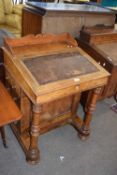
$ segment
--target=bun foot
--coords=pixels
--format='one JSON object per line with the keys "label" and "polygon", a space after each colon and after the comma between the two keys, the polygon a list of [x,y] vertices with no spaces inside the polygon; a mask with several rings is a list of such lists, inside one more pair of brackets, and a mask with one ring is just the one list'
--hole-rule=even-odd
{"label": "bun foot", "polygon": [[40,157],[40,153],[38,149],[32,149],[30,150],[29,150],[27,154],[26,159],[28,163],[34,165],[38,163],[39,163]]}
{"label": "bun foot", "polygon": [[81,140],[87,140],[89,138],[90,134],[90,130],[82,126],[78,131],[78,135]]}

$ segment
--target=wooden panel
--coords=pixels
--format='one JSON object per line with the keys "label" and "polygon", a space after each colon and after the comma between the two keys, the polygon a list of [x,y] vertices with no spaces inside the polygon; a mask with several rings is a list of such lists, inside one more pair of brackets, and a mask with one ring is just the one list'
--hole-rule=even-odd
{"label": "wooden panel", "polygon": [[22,133],[26,130],[29,129],[30,125],[31,113],[31,103],[29,99],[21,90],[18,84],[16,83],[11,75],[11,74],[8,73],[10,72],[5,71],[5,82],[7,89],[11,95],[13,99],[16,103],[20,109],[22,113],[22,119],[19,121],[18,121],[17,125],[20,133]]}
{"label": "wooden panel", "polygon": [[42,113],[41,117],[41,121],[50,121],[55,118],[61,115],[70,111],[71,110],[72,100],[72,96],[71,96],[69,97],[68,97],[61,99],[55,101],[48,104],[48,103],[43,105]]}
{"label": "wooden panel", "polygon": [[73,12],[72,14],[67,12],[63,12],[59,13],[54,12],[45,16],[43,16],[42,21],[42,33],[50,33],[59,34],[65,32],[69,32],[72,36],[76,37],[78,33],[78,31],[80,31],[83,24],[83,19],[82,15],[78,14]]}
{"label": "wooden panel", "polygon": [[23,9],[22,24],[22,36],[24,36],[30,34],[36,34],[41,33],[42,17],[37,13],[30,12],[30,10],[27,10]]}
{"label": "wooden panel", "polygon": [[117,32],[115,29],[114,31],[114,26],[108,27],[107,27],[104,25],[99,26],[101,25],[97,26],[89,27],[84,27],[80,32],[80,39],[91,44],[100,44],[104,43],[102,44],[106,43],[105,44],[109,42],[109,43],[112,42],[117,42]]}
{"label": "wooden panel", "polygon": [[94,14],[85,14],[84,18],[84,22],[83,26],[90,27],[97,25],[101,26],[100,25],[110,26],[114,26],[115,20],[115,16],[114,18],[113,14],[100,14],[102,13],[97,14],[93,13]]}

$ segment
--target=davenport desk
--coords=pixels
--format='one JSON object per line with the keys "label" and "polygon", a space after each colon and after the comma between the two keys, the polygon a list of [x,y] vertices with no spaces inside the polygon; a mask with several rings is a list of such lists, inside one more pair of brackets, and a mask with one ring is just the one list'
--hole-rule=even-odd
{"label": "davenport desk", "polygon": [[65,32],[69,32],[72,36],[77,37],[79,31],[81,30],[82,26],[88,26],[86,27],[97,25],[101,25],[105,24],[105,26],[114,26],[115,20],[115,14],[111,10],[101,7],[92,5],[82,4],[74,4],[56,3],[52,3],[32,2],[27,2],[27,6],[23,9],[23,15],[22,19],[23,23],[23,27],[22,32],[23,36],[30,34],[48,33],[59,34]]}
{"label": "davenport desk", "polygon": [[[82,50],[78,48],[75,40],[67,33],[56,36],[57,35],[41,35],[35,36],[31,35],[20,39],[5,39],[4,55],[6,74],[6,79],[7,87],[11,89],[10,91],[12,95],[17,102],[23,114],[21,121],[12,125],[14,131],[26,154],[27,161],[33,163],[37,163],[39,159],[39,154],[38,141],[39,135],[52,129],[67,123],[72,124],[77,130],[81,138],[84,139],[89,136],[90,132],[90,123],[92,116],[92,112],[94,111],[98,94],[100,93],[101,87],[107,83],[109,74],[89,56]],[[81,120],[76,114],[81,92],[92,89],[93,91],[92,95],[87,104],[85,112],[86,112],[84,120]]]}

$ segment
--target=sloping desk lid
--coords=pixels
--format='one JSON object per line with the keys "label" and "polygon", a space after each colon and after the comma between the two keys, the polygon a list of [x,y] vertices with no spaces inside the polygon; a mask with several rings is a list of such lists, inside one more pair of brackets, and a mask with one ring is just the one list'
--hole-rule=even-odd
{"label": "sloping desk lid", "polygon": [[76,52],[72,51],[74,52],[60,53],[59,53],[51,55],[35,57],[30,59],[27,59],[23,61],[26,66],[31,73],[32,73],[33,77],[37,80],[40,85],[43,85],[49,83],[66,79],[78,77],[78,76],[83,75],[94,72],[97,72],[98,70],[93,64],[86,59],[77,51]]}
{"label": "sloping desk lid", "polygon": [[[4,50],[7,56],[5,56],[6,67],[11,73],[15,78],[26,93],[30,96],[28,93],[31,93],[36,96],[41,96],[45,94],[53,93],[53,92],[68,88],[76,87],[76,86],[87,82],[85,86],[81,88],[87,89],[91,87],[89,82],[101,78],[107,78],[109,75],[102,67],[97,64],[94,60],[78,47],[76,41],[68,34],[62,34],[57,36],[53,35],[47,35],[31,36],[20,39],[5,39],[5,46]],[[71,90],[74,92],[78,92],[80,90],[76,88]],[[99,85],[104,84],[103,80]],[[94,86],[93,83],[92,88]],[[31,37],[31,42],[30,40]],[[98,82],[97,85],[98,87]]]}

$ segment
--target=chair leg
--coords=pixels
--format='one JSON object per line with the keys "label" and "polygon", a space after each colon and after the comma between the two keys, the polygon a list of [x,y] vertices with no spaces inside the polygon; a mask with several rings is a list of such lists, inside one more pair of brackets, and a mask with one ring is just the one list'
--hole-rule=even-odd
{"label": "chair leg", "polygon": [[5,128],[4,127],[0,127],[1,135],[1,139],[2,137],[3,144],[5,148],[8,148],[6,142],[6,141]]}

